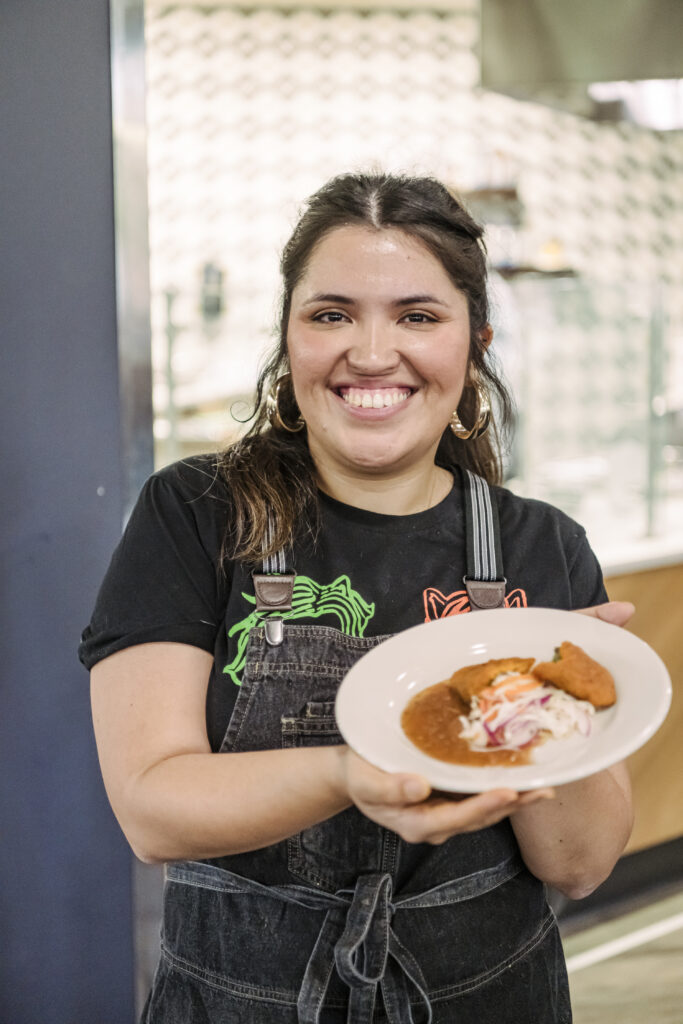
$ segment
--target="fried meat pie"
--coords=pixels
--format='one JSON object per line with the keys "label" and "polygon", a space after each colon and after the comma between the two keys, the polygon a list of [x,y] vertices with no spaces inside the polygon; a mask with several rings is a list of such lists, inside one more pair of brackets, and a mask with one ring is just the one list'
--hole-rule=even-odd
{"label": "fried meat pie", "polygon": [[490,660],[486,663],[464,667],[456,671],[448,681],[448,685],[469,705],[472,697],[476,696],[496,679],[498,675],[513,673],[522,675],[528,673],[534,663],[535,658],[524,658],[513,657],[509,658]]}
{"label": "fried meat pie", "polygon": [[533,670],[533,675],[543,682],[548,682],[579,700],[587,700],[597,709],[609,707],[616,702],[616,691],[613,677],[608,670],[593,659],[581,648],[565,640],[555,651],[554,661],[537,664]]}

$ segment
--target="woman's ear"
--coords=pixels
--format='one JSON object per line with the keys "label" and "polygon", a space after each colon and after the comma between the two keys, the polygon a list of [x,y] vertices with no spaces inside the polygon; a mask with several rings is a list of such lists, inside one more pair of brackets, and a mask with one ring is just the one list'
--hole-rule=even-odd
{"label": "woman's ear", "polygon": [[494,333],[492,325],[488,322],[483,329],[478,333],[485,349],[487,350],[493,339]]}

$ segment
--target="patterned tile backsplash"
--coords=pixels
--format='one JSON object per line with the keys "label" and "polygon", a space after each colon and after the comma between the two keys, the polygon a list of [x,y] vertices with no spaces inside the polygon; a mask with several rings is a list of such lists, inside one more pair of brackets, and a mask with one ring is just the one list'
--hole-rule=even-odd
{"label": "patterned tile backsplash", "polygon": [[[683,408],[683,133],[659,133],[626,123],[598,123],[482,90],[478,84],[479,15],[471,0],[452,10],[366,10],[172,4],[149,0],[146,7],[150,235],[155,399],[162,461],[186,449],[163,439],[170,429],[166,415],[170,382],[175,405],[203,409],[200,417],[181,416],[178,428],[186,446],[210,448],[231,435],[230,402],[250,393],[260,360],[272,339],[278,292],[278,253],[295,220],[300,202],[328,178],[343,170],[373,168],[433,174],[463,192],[484,188],[516,190],[519,224],[489,224],[490,261],[502,271],[492,280],[499,355],[515,389],[520,409],[517,437],[509,465],[514,484],[594,522],[597,535],[625,493],[634,501],[625,537],[663,528],[647,503],[657,489],[683,496],[683,430],[677,409]],[[222,272],[222,306],[201,315],[201,281],[207,265]],[[552,270],[554,275],[513,273],[511,266]],[[649,414],[653,397],[660,415],[653,427]],[[167,370],[169,333],[172,339],[172,374]]]}

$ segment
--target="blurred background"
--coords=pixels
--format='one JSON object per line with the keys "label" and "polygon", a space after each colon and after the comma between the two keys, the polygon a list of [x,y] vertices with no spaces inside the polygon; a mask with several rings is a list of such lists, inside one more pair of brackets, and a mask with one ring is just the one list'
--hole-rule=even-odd
{"label": "blurred background", "polygon": [[566,942],[577,1022],[683,1021],[680,958],[683,948],[683,803],[681,606],[683,584],[683,4],[672,0],[472,0],[287,3],[70,0],[51,11],[35,0],[7,0],[2,45],[4,283],[3,401],[7,507],[1,519],[8,645],[3,664],[2,762],[5,878],[0,973],[0,1021],[51,1024],[131,1022],[146,992],[157,955],[161,872],[134,863],[111,816],[97,775],[87,703],[87,678],[75,662],[75,647],[122,523],[143,480],[157,466],[229,443],[243,429],[258,368],[275,335],[279,255],[303,199],[336,172],[373,168],[435,175],[461,194],[487,229],[495,332],[494,350],[518,402],[514,439],[506,456],[507,486],[559,506],[583,524],[604,568],[611,597],[634,600],[638,609],[631,628],[662,655],[675,681],[673,711],[657,736],[631,759],[638,815],[633,839],[611,879],[587,900],[574,905],[552,894]]}
{"label": "blurred background", "polygon": [[[683,532],[683,219],[681,185],[683,86],[680,80],[604,82],[606,74],[651,79],[681,70],[670,19],[656,19],[656,4],[592,4],[454,0],[438,8],[394,9],[383,4],[311,8],[170,4],[149,0],[145,8],[150,266],[156,462],[160,463],[231,440],[239,430],[230,410],[244,415],[260,361],[272,340],[278,284],[277,259],[303,198],[340,169],[375,167],[436,175],[462,194],[487,226],[498,354],[519,400],[519,416],[508,469],[513,487],[559,505],[582,521],[605,558],[617,562],[633,543]],[[513,98],[524,91],[544,103]]]}

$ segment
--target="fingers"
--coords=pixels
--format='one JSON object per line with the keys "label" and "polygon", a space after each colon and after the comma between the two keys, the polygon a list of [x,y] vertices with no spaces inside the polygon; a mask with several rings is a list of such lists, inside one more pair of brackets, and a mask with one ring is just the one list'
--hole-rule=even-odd
{"label": "fingers", "polygon": [[555,790],[552,788],[544,788],[536,790],[524,792],[519,794],[518,806],[524,806],[544,800],[549,799],[554,799],[556,794]]}
{"label": "fingers", "polygon": [[611,601],[606,603],[592,607],[578,610],[578,614],[583,614],[590,615],[604,621],[618,626],[622,626],[626,625],[633,615],[635,611],[635,607],[631,602],[621,601]]}
{"label": "fingers", "polygon": [[518,803],[518,794],[510,790],[495,790],[485,793],[476,795],[457,802],[446,798],[437,798],[404,811],[397,831],[409,842],[425,842],[439,845],[455,834],[478,830],[495,824],[511,813]]}
{"label": "fingers", "polygon": [[406,817],[412,813],[415,820],[406,826],[416,838],[409,838],[401,832],[402,836],[412,842],[442,843],[457,833],[474,831],[494,825],[523,806],[553,798],[555,792],[549,788],[519,794],[510,790],[495,790],[469,797],[457,802],[447,798],[431,800],[406,812]]}

